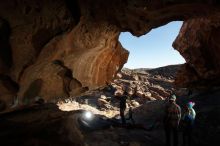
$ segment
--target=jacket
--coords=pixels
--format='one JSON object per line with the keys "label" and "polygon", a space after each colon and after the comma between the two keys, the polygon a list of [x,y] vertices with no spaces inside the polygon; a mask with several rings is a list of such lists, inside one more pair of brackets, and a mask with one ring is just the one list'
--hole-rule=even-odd
{"label": "jacket", "polygon": [[165,126],[168,126],[173,128],[177,128],[179,125],[179,123],[181,119],[181,110],[180,105],[179,107],[176,103],[172,102],[174,103],[169,103],[166,105],[165,114],[164,123],[165,121]]}

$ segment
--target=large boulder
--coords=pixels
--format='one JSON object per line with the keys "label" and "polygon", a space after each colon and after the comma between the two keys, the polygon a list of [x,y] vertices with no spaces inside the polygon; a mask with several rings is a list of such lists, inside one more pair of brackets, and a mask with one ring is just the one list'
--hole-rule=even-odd
{"label": "large boulder", "polygon": [[164,98],[168,97],[169,96],[171,95],[169,93],[165,91],[165,89],[159,86],[150,86],[149,88],[150,90],[158,93],[158,94]]}

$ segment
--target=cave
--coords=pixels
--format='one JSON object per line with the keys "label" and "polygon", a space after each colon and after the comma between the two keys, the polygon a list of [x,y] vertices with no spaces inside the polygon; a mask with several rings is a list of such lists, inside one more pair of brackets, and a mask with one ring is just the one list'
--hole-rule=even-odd
{"label": "cave", "polygon": [[[219,1],[215,0],[113,0],[73,0],[46,0],[42,1],[34,0],[1,0],[0,5],[0,115],[1,145],[78,145],[154,145],[158,145],[156,137],[152,140],[141,139],[141,127],[136,127],[139,132],[130,134],[134,137],[128,143],[125,135],[113,137],[114,133],[124,132],[122,127],[105,127],[104,133],[79,128],[77,117],[84,111],[70,111],[60,110],[56,103],[69,102],[78,102],[80,107],[81,101],[88,92],[107,91],[112,90],[112,82],[121,77],[129,80],[136,81],[143,77],[136,74],[130,76],[129,72],[121,72],[122,67],[127,61],[129,53],[119,42],[119,36],[121,32],[129,32],[133,35],[138,37],[146,34],[153,29],[174,21],[184,21],[181,29],[172,46],[183,56],[186,61],[171,79],[177,95],[183,95],[181,99],[182,104],[188,100],[188,95],[194,95],[189,99],[196,101],[196,107],[198,118],[197,126],[195,129],[196,145],[219,145],[219,115],[220,110],[219,106],[220,62],[220,48],[218,43],[220,32],[220,14]],[[167,96],[174,91],[173,87],[164,84],[171,89],[163,92],[158,87],[150,87],[154,100],[165,101]],[[87,104],[94,98],[85,99]],[[159,83],[157,73],[154,78]],[[151,74],[156,72],[152,71],[145,74]],[[145,112],[152,114],[150,109]],[[163,68],[158,72],[165,72]],[[149,80],[144,76],[142,80]],[[108,139],[109,134],[113,141]],[[140,107],[138,110],[146,111]],[[107,138],[103,140],[102,134]],[[157,106],[152,104],[152,109]],[[163,74],[166,78],[168,74]],[[144,94],[139,96],[149,96]],[[162,115],[152,116],[159,117]]]}

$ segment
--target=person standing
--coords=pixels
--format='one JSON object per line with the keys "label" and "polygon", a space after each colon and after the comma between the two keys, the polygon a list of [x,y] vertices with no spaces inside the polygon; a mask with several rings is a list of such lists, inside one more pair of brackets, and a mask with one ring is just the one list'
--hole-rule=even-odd
{"label": "person standing", "polygon": [[120,96],[120,115],[122,122],[123,126],[124,125],[126,124],[125,113],[126,107],[126,103],[127,95],[125,91],[124,95]]}
{"label": "person standing", "polygon": [[181,110],[180,106],[176,104],[176,97],[177,96],[173,95],[169,98],[169,101],[166,106],[165,109],[164,125],[166,138],[166,146],[171,146],[172,142],[173,144],[173,146],[177,146],[178,144],[178,131],[179,123],[181,119]]}
{"label": "person standing", "polygon": [[119,98],[120,104],[119,102],[120,114],[121,120],[123,125],[127,124],[126,123],[125,115],[126,105],[127,95],[126,90],[124,93],[120,91],[115,91],[114,95],[118,100]]}
{"label": "person standing", "polygon": [[188,102],[186,106],[185,112],[184,112],[182,120],[182,124],[183,128],[182,126],[183,134],[183,146],[186,146],[188,142],[188,146],[190,146],[192,143],[192,133],[194,126],[194,125],[196,114],[195,109],[194,111],[193,106],[196,104],[193,102]]}

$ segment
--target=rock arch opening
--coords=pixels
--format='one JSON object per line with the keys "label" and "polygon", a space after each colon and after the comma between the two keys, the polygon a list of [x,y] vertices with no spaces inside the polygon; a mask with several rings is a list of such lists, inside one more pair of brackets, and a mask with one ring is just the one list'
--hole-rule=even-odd
{"label": "rock arch opening", "polygon": [[128,32],[124,32],[120,33],[119,40],[123,47],[129,51],[129,55],[127,63],[123,66],[126,68],[132,69],[139,68],[156,68],[164,66],[180,64],[186,63],[183,57],[172,47],[173,42],[179,33],[181,27],[183,22],[181,21],[175,21],[167,24],[163,26],[156,28],[152,30],[148,33],[142,36],[138,37],[133,36],[132,34]]}

